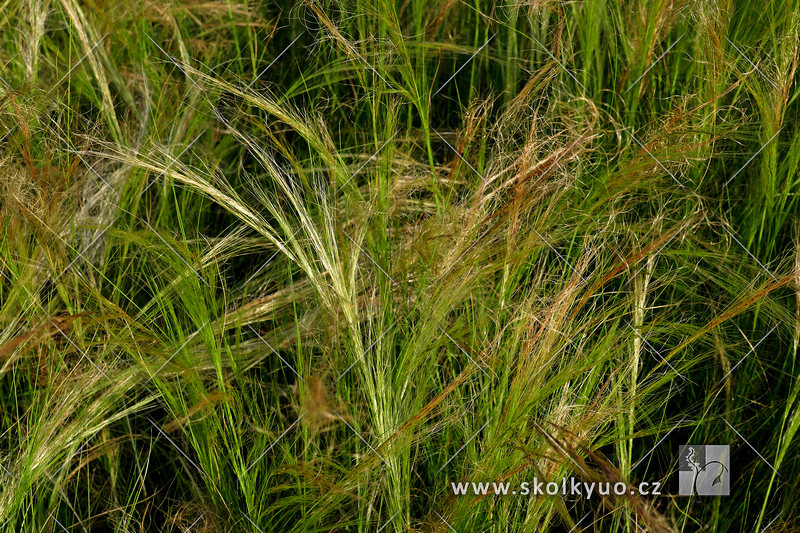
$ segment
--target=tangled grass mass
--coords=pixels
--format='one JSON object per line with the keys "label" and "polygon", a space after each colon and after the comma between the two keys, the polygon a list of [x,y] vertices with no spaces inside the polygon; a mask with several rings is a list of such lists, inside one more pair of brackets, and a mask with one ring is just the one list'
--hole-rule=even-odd
{"label": "tangled grass mass", "polygon": [[[577,532],[800,532],[800,203],[798,89],[800,2],[727,0],[309,0],[260,2],[241,0],[0,0],[0,531],[19,532]],[[527,495],[454,491],[454,483],[520,484],[568,478],[588,483],[660,484],[660,494]],[[679,449],[691,444],[692,487],[716,487],[697,446],[729,446],[728,497],[681,494]]]}

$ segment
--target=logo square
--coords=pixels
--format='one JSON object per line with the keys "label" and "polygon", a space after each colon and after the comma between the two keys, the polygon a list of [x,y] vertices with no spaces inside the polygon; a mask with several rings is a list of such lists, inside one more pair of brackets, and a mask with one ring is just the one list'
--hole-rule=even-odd
{"label": "logo square", "polygon": [[726,445],[698,445],[688,444],[679,447],[679,495],[688,496],[728,496],[730,492],[730,447]]}

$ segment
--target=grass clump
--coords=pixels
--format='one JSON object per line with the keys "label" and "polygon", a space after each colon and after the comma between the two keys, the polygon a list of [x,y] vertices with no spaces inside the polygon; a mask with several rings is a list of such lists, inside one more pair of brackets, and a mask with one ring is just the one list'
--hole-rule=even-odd
{"label": "grass clump", "polygon": [[[0,229],[0,525],[7,531],[792,531],[798,529],[798,464],[800,305],[797,184],[800,140],[797,118],[798,2],[495,2],[317,0],[272,3],[163,1],[137,3],[7,0],[0,11]],[[453,493],[451,482],[520,483],[573,476],[596,482],[661,482],[663,495],[624,494],[590,498]],[[679,444],[730,444],[732,455],[730,498],[680,497],[676,486]]]}

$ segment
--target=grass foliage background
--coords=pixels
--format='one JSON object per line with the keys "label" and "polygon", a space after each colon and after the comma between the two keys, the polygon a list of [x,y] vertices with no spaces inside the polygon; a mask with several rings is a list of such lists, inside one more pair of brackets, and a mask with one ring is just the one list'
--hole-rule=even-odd
{"label": "grass foliage background", "polygon": [[[0,523],[6,531],[550,531],[799,531],[800,246],[798,242],[798,1],[658,1],[307,0],[303,2],[3,0],[0,4],[0,475]],[[453,496],[449,482],[551,480],[571,475],[590,480],[663,481],[665,495],[584,499]],[[728,499],[676,497],[677,446],[688,442],[732,445],[732,494]]]}

